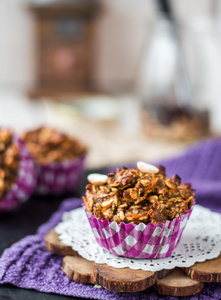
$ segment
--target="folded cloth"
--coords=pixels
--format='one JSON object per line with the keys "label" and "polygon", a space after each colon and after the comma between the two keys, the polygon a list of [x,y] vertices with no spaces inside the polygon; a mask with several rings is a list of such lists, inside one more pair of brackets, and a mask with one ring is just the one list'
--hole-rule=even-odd
{"label": "folded cloth", "polygon": [[[43,292],[93,299],[140,299],[163,299],[160,295],[151,288],[145,291],[131,294],[111,292],[102,288],[97,288],[92,285],[79,284],[69,280],[67,276],[61,270],[62,256],[53,255],[44,248],[44,235],[60,221],[64,211],[68,211],[80,206],[82,202],[78,199],[68,199],[63,202],[57,212],[53,214],[49,221],[40,227],[35,235],[26,237],[5,250],[0,260],[0,284],[9,283],[22,288],[33,289]],[[197,203],[208,207],[218,212],[221,212],[221,199],[220,195],[221,189],[221,139],[207,140],[191,148],[184,154],[178,157],[160,163],[166,166],[169,177],[176,172],[182,177],[183,182],[190,181],[197,190],[196,197]],[[184,297],[181,299],[221,299],[221,283],[213,284],[206,284],[202,292],[191,297]],[[178,299],[178,297],[164,297],[164,299]]]}

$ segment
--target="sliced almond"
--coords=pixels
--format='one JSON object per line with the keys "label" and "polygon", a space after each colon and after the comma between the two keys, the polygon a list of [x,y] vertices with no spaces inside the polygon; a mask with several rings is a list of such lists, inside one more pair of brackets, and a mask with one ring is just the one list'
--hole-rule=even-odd
{"label": "sliced almond", "polygon": [[159,169],[155,166],[148,163],[142,162],[144,161],[141,161],[137,162],[137,167],[141,172],[146,173],[155,173],[159,172]]}
{"label": "sliced almond", "polygon": [[108,176],[106,175],[95,173],[93,173],[89,175],[88,174],[87,178],[90,183],[96,185],[101,185],[106,183],[108,178]]}

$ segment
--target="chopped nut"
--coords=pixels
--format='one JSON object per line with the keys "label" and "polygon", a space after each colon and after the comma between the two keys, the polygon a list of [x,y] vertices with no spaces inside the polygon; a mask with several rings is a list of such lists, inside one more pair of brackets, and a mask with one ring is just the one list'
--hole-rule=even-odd
{"label": "chopped nut", "polygon": [[101,190],[105,193],[110,193],[110,189],[106,186],[102,185],[100,186],[100,190]]}
{"label": "chopped nut", "polygon": [[125,216],[123,211],[121,211],[119,212],[119,216],[122,222],[123,221],[125,220]]}
{"label": "chopped nut", "polygon": [[114,198],[114,202],[117,207],[118,205],[119,200],[117,195],[115,195]]}
{"label": "chopped nut", "polygon": [[114,222],[120,223],[122,221],[119,216],[120,215],[116,215],[113,217],[113,221],[116,221]]}
{"label": "chopped nut", "polygon": [[141,172],[146,173],[155,173],[159,172],[159,169],[153,165],[151,165],[151,164],[140,161],[138,162],[137,163],[137,167]]}
{"label": "chopped nut", "polygon": [[147,179],[143,179],[140,181],[141,183],[144,187],[149,185],[150,183],[151,182]]}
{"label": "chopped nut", "polygon": [[96,185],[101,185],[106,183],[108,178],[108,176],[96,173],[93,173],[89,175],[88,176],[87,178],[90,183]]}
{"label": "chopped nut", "polygon": [[123,197],[127,199],[128,200],[134,200],[138,198],[139,196],[139,190],[138,190],[134,188],[129,189],[131,188],[128,189],[123,192]]}
{"label": "chopped nut", "polygon": [[181,179],[176,173],[174,176],[173,174],[172,180],[175,184],[180,185],[181,181]]}
{"label": "chopped nut", "polygon": [[102,211],[103,215],[105,218],[106,219],[111,219],[113,217],[113,213],[112,209],[109,208],[109,209]]}
{"label": "chopped nut", "polygon": [[154,203],[154,202],[158,201],[158,196],[156,195],[152,195],[148,197],[148,199],[150,203]]}
{"label": "chopped nut", "polygon": [[104,208],[109,208],[112,204],[114,199],[111,198],[111,199],[105,201],[101,203],[101,206]]}
{"label": "chopped nut", "polygon": [[123,204],[119,205],[119,208],[124,208],[128,206],[128,205],[125,201]]}
{"label": "chopped nut", "polygon": [[94,201],[92,196],[87,196],[87,200],[84,196],[83,198],[84,202],[86,205],[87,210],[90,212],[91,212],[93,207]]}
{"label": "chopped nut", "polygon": [[168,178],[165,182],[166,186],[170,188],[171,189],[175,189],[176,187],[174,182],[172,182],[172,180]]}

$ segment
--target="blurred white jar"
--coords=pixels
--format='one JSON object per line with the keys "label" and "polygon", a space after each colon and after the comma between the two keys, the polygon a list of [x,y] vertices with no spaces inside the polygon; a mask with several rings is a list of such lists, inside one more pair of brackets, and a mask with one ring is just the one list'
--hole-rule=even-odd
{"label": "blurred white jar", "polygon": [[[221,37],[220,24],[215,17],[211,18],[203,16],[199,16],[187,21],[178,28],[179,38],[178,44],[173,34],[173,30],[170,23],[166,20],[162,19],[158,19],[153,27],[152,34],[147,41],[141,61],[137,81],[137,93],[142,99],[150,104],[160,104],[164,103],[179,105],[190,105],[194,108],[201,110],[207,109],[210,114],[210,124],[213,132],[221,133]],[[185,60],[187,73],[191,84],[191,89],[189,89],[179,72],[179,49],[178,45],[181,46]]]}

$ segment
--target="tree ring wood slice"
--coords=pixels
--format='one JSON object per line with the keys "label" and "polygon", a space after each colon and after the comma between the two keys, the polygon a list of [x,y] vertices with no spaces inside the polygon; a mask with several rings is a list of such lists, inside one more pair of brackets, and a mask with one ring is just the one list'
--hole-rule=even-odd
{"label": "tree ring wood slice", "polygon": [[133,270],[129,268],[117,268],[111,267],[105,264],[101,264],[93,263],[94,267],[94,275],[96,283],[109,290],[117,292],[126,292],[128,293],[142,291],[146,289],[154,284],[156,280],[156,276],[154,272],[139,270]]}
{"label": "tree ring wood slice", "polygon": [[164,270],[157,271],[155,272],[156,278],[156,279],[160,279],[165,277],[167,275],[173,271],[173,269],[162,269]]}
{"label": "tree ring wood slice", "polygon": [[74,281],[79,283],[90,284],[95,284],[93,268],[93,263],[81,257],[67,256],[66,255],[63,259],[62,268],[63,272],[68,276],[68,278]]}
{"label": "tree ring wood slice", "polygon": [[51,229],[45,236],[45,246],[47,250],[54,254],[59,255],[65,256],[67,255],[74,256],[78,256],[78,253],[75,251],[69,246],[65,245],[59,240],[59,236],[54,229]]}
{"label": "tree ring wood slice", "polygon": [[195,294],[199,292],[203,289],[204,285],[203,283],[197,281],[190,278],[185,274],[183,272],[181,269],[176,268],[165,277],[156,281],[156,283],[154,286],[155,289],[159,294],[171,296],[190,296]]}
{"label": "tree ring wood slice", "polygon": [[186,268],[183,269],[186,274],[191,278],[197,280],[201,282],[221,282],[221,255],[217,256],[219,257],[209,260],[207,260],[203,262],[195,263],[193,266]]}
{"label": "tree ring wood slice", "polygon": [[221,255],[215,259],[201,263],[198,263],[189,268],[185,268],[185,272],[189,275],[188,276],[183,273],[181,269],[176,268],[175,270],[165,270],[154,272],[139,270],[133,270],[129,268],[114,268],[104,264],[98,264],[87,260],[79,256],[77,252],[73,250],[70,246],[65,245],[59,240],[59,236],[53,228],[52,230],[45,235],[45,243],[46,249],[54,254],[65,256],[63,260],[62,267],[63,272],[72,280],[79,283],[90,284],[98,284],[109,290],[119,292],[126,292],[128,293],[142,291],[153,285],[156,290],[162,295],[179,296],[188,296],[193,295],[201,291],[204,285],[198,281],[213,282],[221,282]]}

